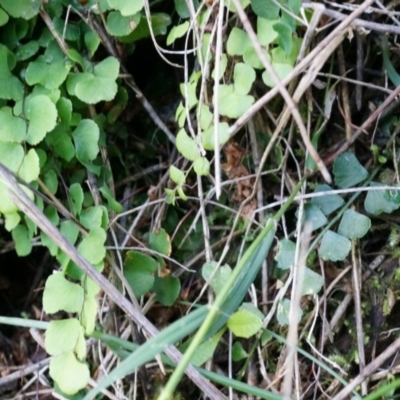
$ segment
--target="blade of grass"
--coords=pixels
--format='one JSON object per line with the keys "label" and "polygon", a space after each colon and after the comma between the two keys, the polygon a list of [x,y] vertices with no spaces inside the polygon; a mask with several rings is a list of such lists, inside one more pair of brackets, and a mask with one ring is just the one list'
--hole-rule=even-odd
{"label": "blade of grass", "polygon": [[[199,367],[195,368],[204,376],[214,383],[218,383],[226,387],[231,387],[236,390],[246,394],[256,396],[259,398],[267,400],[282,400],[282,396],[266,390],[252,386],[237,380],[229,378],[220,374],[209,371]],[[113,336],[96,331],[91,334],[91,337],[98,339],[107,344],[112,351],[121,359],[126,359],[130,354],[138,349],[139,345]],[[161,357],[163,363],[175,367],[176,365],[164,353]]]}
{"label": "blade of grass", "polygon": [[385,394],[387,397],[387,395],[391,396],[391,392],[395,389],[399,387],[400,387],[400,379],[396,379],[390,383],[382,386],[381,387],[365,397],[364,398],[363,400],[378,400],[384,398]]}
{"label": "blade of grass", "polygon": [[236,282],[241,275],[243,270],[247,270],[251,267],[250,263],[254,261],[255,254],[260,251],[268,253],[270,247],[261,249],[261,245],[264,244],[264,239],[269,235],[274,236],[277,222],[293,202],[303,183],[302,179],[295,187],[289,197],[272,219],[268,220],[265,227],[246,251],[233,271],[229,279],[216,298],[214,303],[211,307],[206,318],[194,337],[191,343],[171,377],[159,396],[159,400],[169,400],[173,397],[173,393],[182,378],[184,372],[197,348],[202,342],[211,328],[217,316],[221,312],[227,298],[231,294]]}
{"label": "blade of grass", "polygon": [[203,321],[208,311],[208,306],[203,306],[176,321],[144,344],[140,346],[134,351],[122,362],[115,369],[110,372],[108,376],[98,383],[98,385],[94,388],[85,396],[83,400],[91,400],[104,389],[116,381],[152,359],[158,354],[165,350],[168,346],[180,340],[197,329]]}
{"label": "blade of grass", "polygon": [[34,320],[21,318],[0,316],[0,324],[3,324],[15,326],[31,328],[43,330],[46,330],[49,324],[49,322],[41,321]]}

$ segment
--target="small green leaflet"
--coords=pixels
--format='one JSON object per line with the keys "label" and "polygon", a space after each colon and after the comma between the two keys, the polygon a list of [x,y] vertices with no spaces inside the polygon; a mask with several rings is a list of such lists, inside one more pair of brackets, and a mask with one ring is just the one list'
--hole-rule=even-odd
{"label": "small green leaflet", "polygon": [[178,133],[176,139],[176,145],[179,152],[187,159],[191,161],[195,161],[200,155],[199,149],[195,141],[188,135],[184,129],[181,129]]}
{"label": "small green leaflet", "polygon": [[70,351],[75,351],[79,336],[83,336],[82,328],[77,318],[69,318],[71,319],[56,320],[50,321],[49,325],[46,331],[45,342],[46,349],[47,353],[54,356],[63,353]]}
{"label": "small green leaflet", "polygon": [[322,239],[321,244],[318,251],[319,256],[324,260],[341,261],[345,259],[349,252],[351,247],[351,243],[349,239],[330,230],[328,230],[324,235]]}
{"label": "small green leaflet", "polygon": [[68,312],[80,312],[82,308],[84,300],[84,292],[81,286],[77,284],[68,281],[61,272],[56,272],[47,278],[43,295],[43,305],[44,311],[48,314],[56,313],[61,310]]}
{"label": "small green leaflet", "polygon": [[[90,372],[87,364],[79,361],[74,353],[71,351],[59,355],[53,358],[50,363],[50,375],[64,393],[70,395],[76,394],[80,390],[85,388],[90,378]],[[68,370],[68,374],[64,372]]]}
{"label": "small green leaflet", "polygon": [[366,169],[361,165],[353,153],[346,152],[338,156],[335,160],[333,164],[333,171],[335,183],[341,188],[347,188],[352,187],[356,185],[364,180],[368,177],[368,173]]}
{"label": "small green leaflet", "polygon": [[203,265],[202,270],[202,275],[205,280],[210,283],[210,284],[216,295],[223,288],[226,282],[229,278],[232,272],[231,266],[227,265],[222,265],[216,270],[218,264],[214,261],[212,261]]}

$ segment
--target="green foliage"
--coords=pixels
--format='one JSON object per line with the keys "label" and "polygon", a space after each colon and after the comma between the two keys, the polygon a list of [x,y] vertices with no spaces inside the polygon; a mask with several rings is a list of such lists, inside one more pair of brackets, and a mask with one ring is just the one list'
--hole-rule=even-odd
{"label": "green foliage", "polygon": [[335,161],[333,165],[333,171],[336,185],[341,188],[346,188],[353,187],[367,178],[368,174],[366,170],[359,162],[353,153],[346,152],[341,154]]}
{"label": "green foliage", "polygon": [[[0,0],[0,25],[4,28],[3,41],[0,45],[0,161],[32,187],[23,189],[86,260],[102,272],[106,262],[106,247],[109,213],[122,212],[123,208],[117,201],[112,190],[111,174],[100,155],[109,134],[122,130],[119,118],[129,103],[128,90],[123,87],[120,61],[114,56],[104,57],[103,40],[82,20],[64,17],[70,2],[55,0],[50,2]],[[243,29],[228,22],[223,54],[216,60],[213,39],[209,32],[209,10],[199,9],[200,2],[192,1],[193,9],[183,0],[174,0],[177,13],[182,20],[170,29],[171,17],[163,13],[152,13],[148,22],[142,0],[90,0],[86,7],[74,4],[78,12],[88,10],[104,22],[107,33],[118,40],[122,49],[128,53],[140,38],[167,34],[167,46],[189,34],[196,24],[203,34],[201,43],[196,43],[195,64],[199,66],[180,87],[183,100],[174,113],[177,124],[176,149],[189,163],[185,171],[172,164],[168,171],[172,186],[165,190],[167,203],[174,204],[176,196],[186,201],[191,181],[190,174],[209,176],[215,150],[229,141],[231,125],[252,107],[255,101],[254,90],[257,75],[262,77],[261,88],[266,91],[276,84],[261,61],[248,35]],[[97,297],[101,289],[77,267],[47,235],[40,233],[40,240],[62,267],[47,278],[43,295],[43,307],[46,314],[69,313],[68,318],[52,320],[46,333],[46,350],[51,355],[50,374],[58,388],[67,395],[73,395],[86,387],[90,376],[85,338],[94,332],[98,310]],[[220,301],[218,309],[190,362],[199,366],[211,358],[227,326],[237,337],[248,338],[260,332],[264,316],[251,304],[241,304],[258,274],[275,238],[276,231],[274,221],[256,240],[236,269],[209,261],[200,272]],[[310,222],[314,232],[320,230],[318,254],[323,260],[342,261],[348,256],[352,240],[361,238],[370,230],[371,220],[363,214],[349,209],[342,195],[330,194],[331,186],[318,184],[314,193],[329,192],[323,197],[315,197],[304,206],[304,222]],[[281,8],[272,0],[241,0],[242,6],[252,10],[256,32],[264,55],[282,80],[294,69],[302,43],[296,32],[297,22],[285,9],[299,16],[301,0],[280,0]],[[164,261],[172,254],[171,234],[176,224],[170,230],[159,229],[143,236],[149,252],[128,251],[123,260],[123,275],[137,299],[152,292],[163,306],[172,306],[180,296],[181,282]],[[152,359],[166,347],[196,330],[204,320],[207,310],[200,309],[180,319],[134,352],[86,397],[91,398],[104,387]],[[28,255],[32,249],[32,238],[38,234],[36,226],[21,213],[13,202],[4,183],[0,181],[0,210],[7,230],[11,232],[18,255]],[[333,171],[336,187],[352,188],[368,179],[368,173],[353,153],[344,153],[334,161]],[[392,212],[400,207],[398,192],[380,190],[367,192],[364,209],[375,215]],[[295,264],[296,243],[285,239],[279,241],[275,264],[282,274]],[[316,295],[324,285],[321,275],[305,267],[300,295]],[[277,318],[281,326],[290,324],[290,300],[282,299],[278,305]],[[202,240],[202,230],[196,230],[180,250],[191,252]],[[59,201],[57,206],[45,204],[37,192],[45,189]],[[40,6],[48,15],[55,29],[52,33],[39,19]],[[87,175],[95,180],[100,198],[94,199],[86,183]],[[237,341],[234,346],[234,360],[241,360],[249,355]],[[385,57],[384,62],[392,81],[391,63]],[[375,149],[376,159],[382,164],[387,160]],[[331,224],[335,212],[341,214],[334,228]],[[236,13],[232,2],[227,2],[228,11]],[[198,13],[193,21],[193,10]]]}
{"label": "green foliage", "polygon": [[262,323],[264,316],[253,304],[249,303],[243,303],[239,310],[233,314],[231,316],[227,322],[227,327],[238,337],[248,338],[256,334],[262,327]]}
{"label": "green foliage", "polygon": [[231,274],[232,270],[228,265],[224,265],[218,266],[216,262],[210,262],[203,265],[202,270],[202,275],[204,279],[208,282],[217,295],[223,287],[225,283],[229,278]]}

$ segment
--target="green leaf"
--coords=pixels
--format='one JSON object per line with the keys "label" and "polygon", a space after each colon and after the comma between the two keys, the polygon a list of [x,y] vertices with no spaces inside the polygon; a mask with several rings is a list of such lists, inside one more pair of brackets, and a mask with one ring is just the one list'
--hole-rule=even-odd
{"label": "green leaf", "polygon": [[66,126],[69,126],[71,121],[72,115],[72,104],[71,100],[64,97],[61,97],[57,102],[56,106],[59,118]]}
{"label": "green leaf", "polygon": [[245,310],[241,310],[234,313],[228,320],[227,325],[230,330],[238,337],[247,338],[247,339],[259,332],[262,327],[262,320],[258,316],[251,312]]}
{"label": "green leaf", "polygon": [[0,142],[0,159],[2,164],[3,164],[13,172],[17,172],[21,165],[24,156],[24,152],[23,148],[20,144],[14,143],[4,143]]}
{"label": "green leaf", "polygon": [[129,16],[137,13],[142,10],[143,6],[144,6],[143,1],[144,0],[107,0],[108,3],[110,7],[120,11],[123,16]]}
{"label": "green leaf", "polygon": [[41,244],[41,245],[47,248],[51,256],[56,256],[59,249],[58,248],[57,244],[47,235],[42,231],[40,232]]}
{"label": "green leaf", "polygon": [[[285,298],[278,303],[276,318],[277,317],[278,322],[281,326],[285,326],[291,324],[289,323],[294,322],[294,321],[290,319],[290,307],[291,303],[289,299]],[[301,309],[299,313],[297,316],[297,322],[300,322],[302,316],[302,312]]]}
{"label": "green leaf", "polygon": [[4,214],[11,214],[15,213],[19,210],[18,209],[14,202],[10,199],[8,186],[4,183],[0,181],[0,212]]}
{"label": "green leaf", "polygon": [[324,284],[324,281],[321,275],[315,272],[307,267],[305,267],[303,279],[301,293],[300,291],[301,296],[308,295],[312,295],[316,294],[320,291]]}
{"label": "green leaf", "polygon": [[194,161],[193,166],[195,173],[201,176],[208,176],[210,172],[210,163],[207,158],[203,157],[199,157]]}
{"label": "green leaf", "polygon": [[[82,68],[84,70],[86,70],[87,69],[84,58],[82,56],[78,51],[72,48],[69,48],[67,51],[67,55],[69,59],[75,63],[79,64]],[[76,75],[79,76],[81,75]]]}
{"label": "green leaf", "polygon": [[29,121],[29,125],[27,135],[25,139],[30,145],[35,145],[42,141],[48,132],[55,128],[57,117],[57,110],[54,104],[47,95],[38,95],[36,96],[28,97],[25,104],[25,115]]}
{"label": "green leaf", "polygon": [[238,118],[244,114],[251,106],[254,102],[254,97],[249,95],[243,96],[234,91],[233,85],[220,85],[219,107],[219,111],[221,115],[234,119]]}
{"label": "green leaf", "polygon": [[82,210],[82,206],[84,198],[84,195],[83,190],[81,185],[77,183],[75,183],[70,186],[68,193],[70,198],[71,212],[76,216],[80,214]]}
{"label": "green leaf", "polygon": [[[273,62],[272,65],[278,77],[281,81],[287,77],[292,71],[293,70],[293,66],[289,64],[285,64],[277,63]],[[277,85],[271,76],[267,71],[264,71],[262,75],[262,79],[266,86],[273,88]]]}
{"label": "green leaf", "polygon": [[149,244],[151,249],[158,252],[159,253],[168,256],[170,256],[171,252],[171,241],[170,237],[166,231],[162,228],[155,232],[151,232],[149,238]]}
{"label": "green leaf", "polygon": [[25,182],[29,183],[38,179],[40,172],[39,162],[39,158],[35,150],[31,148],[25,156],[19,169],[19,175]]}
{"label": "green leaf", "polygon": [[[259,56],[254,47],[250,47],[248,48],[247,48],[243,55],[243,59],[245,63],[256,69],[264,69],[264,65],[260,59]],[[269,61],[271,60],[270,54],[264,49],[262,49],[262,52],[265,58]]]}
{"label": "green leaf", "polygon": [[46,331],[45,340],[45,345],[47,353],[54,356],[67,352],[75,350],[78,340],[79,336],[83,335],[80,323],[77,318],[70,318],[68,319],[58,320],[54,321],[50,321],[49,325]]}
{"label": "green leaf", "polygon": [[249,355],[244,349],[241,343],[237,341],[235,341],[232,347],[232,360],[235,362],[237,362],[249,357]]}
{"label": "green leaf", "polygon": [[21,257],[26,256],[30,254],[32,249],[32,241],[33,233],[29,231],[27,227],[23,225],[18,225],[13,229],[12,234],[13,242],[15,243],[15,247],[17,255]]}
{"label": "green leaf", "polygon": [[342,235],[350,239],[357,239],[363,237],[367,233],[371,226],[371,220],[366,216],[349,209],[344,212],[338,230],[338,234]]}
{"label": "green leaf", "polygon": [[[154,36],[161,35],[166,35],[168,26],[171,24],[171,18],[168,14],[152,12],[151,17],[151,23]],[[131,43],[150,36],[150,32],[148,22],[146,16],[143,15],[137,27],[131,34],[126,36],[119,39],[122,43]]]}
{"label": "green leaf", "polygon": [[280,9],[278,5],[274,2],[271,0],[251,0],[251,6],[255,14],[259,17],[265,18],[268,19],[275,19],[278,17]]}
{"label": "green leaf", "polygon": [[187,201],[187,197],[183,190],[182,186],[178,186],[176,189],[179,196],[182,200]]}
{"label": "green leaf", "polygon": [[[34,55],[39,51],[39,44],[36,40],[32,40],[28,42],[19,46],[16,50],[15,54],[18,61],[24,61],[30,58]],[[0,19],[1,21],[1,15],[3,11],[3,10],[0,9]],[[1,22],[0,21],[0,26],[1,26]]]}
{"label": "green leaf", "polygon": [[[175,9],[178,14],[181,17],[179,18],[186,19],[190,17],[190,15],[191,15],[185,0],[174,0]],[[198,0],[193,0],[193,4],[194,10],[197,10],[199,6],[199,4]]]}
{"label": "green leaf", "polygon": [[218,264],[214,260],[203,265],[201,272],[203,277],[205,281],[209,282],[210,285],[214,291],[216,296],[224,286],[226,282],[229,278],[232,272],[232,270],[228,264],[222,265],[216,270]]}
{"label": "green leaf", "polygon": [[[237,11],[235,6],[233,2],[234,1],[227,1],[229,2],[225,3],[228,9],[232,12],[236,13]],[[250,3],[250,0],[239,0],[239,2],[241,5],[244,10]]]}
{"label": "green leaf", "polygon": [[351,243],[349,239],[332,231],[328,230],[323,236],[320,247],[318,251],[319,257],[326,261],[328,260],[335,261],[343,261],[349,253],[351,247]]}
{"label": "green leaf", "polygon": [[120,65],[118,60],[114,57],[108,57],[102,61],[95,66],[94,69],[94,75],[97,77],[101,78],[105,78],[113,80],[117,79],[119,72]]}
{"label": "green leaf", "polygon": [[96,33],[91,30],[87,31],[84,36],[84,41],[86,46],[89,51],[91,57],[89,58],[92,58],[101,42],[99,37]]}
{"label": "green leaf", "polygon": [[67,63],[63,60],[56,60],[52,61],[52,56],[40,56],[34,61],[30,62],[26,70],[25,78],[28,85],[32,86],[38,84],[38,83],[51,90],[59,88],[66,79],[72,66],[71,63]]}
{"label": "green leaf", "polygon": [[81,328],[81,334],[79,335],[77,343],[75,349],[75,354],[78,360],[82,361],[86,358],[87,352],[86,342],[85,339],[83,325]]}
{"label": "green leaf", "polygon": [[[369,190],[364,202],[364,206],[366,211],[374,215],[378,215],[383,212],[387,213],[391,213],[399,208],[400,204],[395,197],[390,196],[391,191],[387,190]],[[369,187],[377,187],[384,186],[383,183],[371,182]]]}
{"label": "green leaf", "polygon": [[70,133],[67,128],[64,124],[59,124],[52,131],[47,134],[45,140],[49,147],[60,157],[67,162],[71,161],[74,156],[75,158],[75,148],[70,137]]}
{"label": "green leaf", "polygon": [[43,176],[43,181],[48,190],[54,195],[57,191],[58,187],[58,179],[57,175],[55,171],[51,169],[46,172],[45,173]]}
{"label": "green leaf", "polygon": [[303,217],[305,222],[310,223],[311,223],[312,227],[312,230],[316,230],[325,225],[328,221],[327,219],[318,206],[310,202],[310,203],[304,205],[304,212]]}
{"label": "green leaf", "polygon": [[22,99],[24,92],[23,86],[21,82],[16,77],[11,74],[11,70],[15,67],[16,59],[13,53],[8,50],[8,48],[3,45],[0,45],[0,99],[19,101]]}
{"label": "green leaf", "polygon": [[83,210],[80,214],[79,219],[81,224],[87,229],[91,229],[97,227],[101,228],[106,229],[108,224],[108,214],[107,209],[103,206],[93,206]]}
{"label": "green leaf", "polygon": [[[21,82],[15,77],[10,74],[6,76],[0,75],[0,99],[19,101],[23,98],[23,86]],[[1,58],[1,53],[0,56]]]}
{"label": "green leaf", "polygon": [[60,223],[60,231],[63,236],[73,245],[75,244],[78,238],[79,233],[79,229],[75,223],[73,221],[65,220]]}
{"label": "green leaf", "polygon": [[167,275],[163,277],[155,277],[154,285],[153,289],[158,301],[165,306],[172,306],[175,302],[179,295],[181,287],[180,280],[172,275]]}
{"label": "green leaf", "polygon": [[26,20],[30,19],[37,15],[40,7],[42,3],[40,0],[20,0],[16,1],[10,0],[0,0],[0,4],[3,9],[10,15],[15,18],[22,18]]}
{"label": "green leaf", "polygon": [[99,188],[99,190],[102,195],[107,201],[107,205],[109,209],[117,213],[120,213],[124,211],[124,206],[119,203],[115,200],[114,196],[111,191],[109,187],[105,185],[103,185],[103,186]]}
{"label": "green leaf", "polygon": [[61,272],[56,272],[47,278],[43,295],[43,309],[48,314],[52,314],[60,311],[73,312],[80,312],[82,308],[84,299],[84,293],[82,287],[79,285],[68,281]]}
{"label": "green leaf", "polygon": [[295,258],[296,244],[288,239],[284,239],[279,241],[278,246],[279,244],[277,256],[276,254],[275,259],[277,262],[277,267],[283,270],[285,270],[289,268],[294,264]]}
{"label": "green leaf", "polygon": [[236,56],[243,55],[246,49],[252,46],[250,39],[245,31],[236,27],[233,27],[229,35],[228,40],[226,45],[227,47],[227,53],[231,56]]}
{"label": "green leaf", "polygon": [[17,212],[13,212],[15,213],[5,214],[4,213],[5,225],[5,229],[9,232],[13,230],[20,222],[21,221],[21,217],[19,213]]}
{"label": "green leaf", "polygon": [[125,278],[131,287],[136,297],[138,298],[146,294],[152,289],[155,279],[154,275],[158,268],[157,262],[149,256],[135,251],[128,251],[126,258],[126,262],[123,270]]}
{"label": "green leaf", "polygon": [[115,81],[117,79],[119,71],[119,63],[117,59],[113,57],[108,57],[94,67],[94,74],[88,73],[70,73],[67,82],[67,89],[69,94],[77,96],[82,101],[88,104],[95,104],[101,101],[112,101],[117,93],[118,87]]}
{"label": "green leaf", "polygon": [[82,279],[82,285],[84,288],[85,293],[86,297],[92,297],[96,296],[100,293],[101,289],[99,285],[86,275],[84,275],[84,277]]}
{"label": "green leaf", "polygon": [[[202,144],[205,150],[209,150],[213,151],[215,148],[214,138],[215,132],[214,125],[211,126],[211,127],[203,132],[202,133]],[[230,138],[229,133],[229,126],[226,122],[222,122],[220,123],[219,124],[219,131],[218,129],[219,137],[219,142],[221,146],[228,142],[229,138]]]}
{"label": "green leaf", "polygon": [[292,34],[293,36],[292,30],[289,26],[284,23],[280,22],[279,22],[275,24],[274,24],[273,28],[278,34],[277,40],[279,45],[284,51],[289,56],[292,50]]}
{"label": "green leaf", "polygon": [[[221,80],[223,77],[225,73],[228,63],[228,58],[226,54],[224,52],[221,56],[221,59],[219,73],[219,79],[217,80]],[[211,75],[214,80],[216,80],[216,73],[215,66],[214,68]],[[202,129],[206,129],[208,127],[205,127],[201,126]],[[202,104],[201,106],[206,106]]]}
{"label": "green leaf", "polygon": [[172,28],[167,38],[166,44],[169,46],[170,45],[177,39],[182,37],[186,34],[188,30],[190,25],[188,21],[185,21],[185,22]]}
{"label": "green leaf", "polygon": [[5,142],[14,142],[21,143],[25,137],[27,128],[25,120],[19,117],[13,116],[11,107],[2,107],[0,110],[0,141]]}
{"label": "green leaf", "polygon": [[[314,197],[311,201],[311,203],[317,205],[321,210],[325,216],[327,216],[341,207],[344,203],[344,199],[337,194],[330,194],[328,193],[323,196]],[[315,189],[314,193],[324,192],[328,192],[333,190],[329,185],[325,184],[319,184]]]}
{"label": "green leaf", "polygon": [[77,360],[76,356],[71,352],[64,353],[52,359],[50,363],[50,375],[60,388],[65,394],[72,395],[85,388],[89,381],[90,377],[89,369],[87,364]]}
{"label": "green leaf", "polygon": [[81,314],[81,322],[84,329],[86,335],[90,335],[94,331],[96,322],[98,307],[97,299],[93,296],[86,296]]}
{"label": "green leaf", "polygon": [[185,176],[184,172],[172,165],[171,165],[169,169],[169,173],[170,177],[171,180],[178,185],[183,185],[185,182]]}
{"label": "green leaf", "polygon": [[105,243],[107,235],[104,229],[95,227],[91,229],[89,233],[81,242],[78,247],[78,250],[82,256],[86,258],[90,263],[94,264],[98,264],[104,260],[106,254]]}
{"label": "green leaf", "polygon": [[262,46],[269,46],[269,44],[273,42],[277,39],[278,35],[278,31],[273,28],[275,24],[279,22],[281,20],[279,19],[266,19],[258,16],[257,21],[257,37],[259,41]]}
{"label": "green leaf", "polygon": [[86,119],[82,119],[72,134],[74,142],[76,152],[76,156],[80,162],[85,162],[94,160],[97,156],[99,152],[99,148],[98,144],[100,133],[98,125],[94,121]]}
{"label": "green leaf", "polygon": [[201,71],[197,72],[193,72],[190,77],[189,82],[187,85],[183,84],[180,85],[180,89],[182,96],[184,96],[187,102],[187,106],[189,110],[193,108],[198,102],[197,96],[196,95],[197,85],[199,80],[201,76]]}
{"label": "green leaf", "polygon": [[195,161],[200,155],[199,149],[195,141],[189,136],[188,135],[184,129],[181,129],[178,133],[176,139],[176,146],[179,152],[187,159],[191,161]]}
{"label": "green leaf", "polygon": [[[211,359],[220,341],[222,336],[226,329],[222,329],[214,335],[206,340],[198,346],[191,360],[191,364],[195,366],[201,366],[206,362]],[[185,348],[180,348],[181,351],[184,352]],[[188,341],[187,344],[191,344]]]}
{"label": "green leaf", "polygon": [[213,114],[210,110],[209,107],[204,104],[200,104],[200,126],[202,130],[205,130],[209,128],[213,120]]}
{"label": "green leaf", "polygon": [[234,70],[234,93],[241,95],[247,95],[249,92],[254,81],[256,77],[254,69],[250,66],[246,64],[242,63],[236,63]]}
{"label": "green leaf", "polygon": [[53,25],[55,30],[58,34],[59,36],[64,38],[68,41],[77,41],[79,38],[80,34],[80,30],[79,26],[80,25],[67,23],[65,20],[58,17],[53,18]]}
{"label": "green leaf", "polygon": [[[115,81],[111,79],[105,78],[99,78],[94,76],[90,74],[85,74],[77,83],[75,88],[74,93],[80,100],[88,104],[95,104],[101,101],[109,101],[113,100],[117,92],[118,87]],[[72,75],[70,73],[70,78]]]}
{"label": "green leaf", "polygon": [[353,153],[345,152],[340,155],[334,160],[333,167],[333,171],[335,183],[341,188],[347,188],[352,187],[356,185],[364,180],[368,177],[368,173],[366,169],[361,165]]}
{"label": "green leaf", "polygon": [[0,26],[3,26],[7,24],[9,20],[9,17],[7,13],[3,11],[0,7]]}

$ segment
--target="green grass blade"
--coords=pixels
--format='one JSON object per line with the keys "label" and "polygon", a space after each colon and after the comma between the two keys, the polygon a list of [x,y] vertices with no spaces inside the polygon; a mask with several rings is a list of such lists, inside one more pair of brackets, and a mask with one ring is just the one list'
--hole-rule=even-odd
{"label": "green grass blade", "polygon": [[[282,396],[266,390],[252,386],[242,382],[202,368],[195,367],[202,375],[211,381],[222,385],[225,387],[231,387],[236,390],[246,394],[256,396],[262,399],[271,400],[282,400]],[[138,349],[139,345],[113,336],[96,331],[92,333],[91,337],[98,339],[107,344],[112,351],[120,358],[124,360],[135,351]],[[161,357],[163,363],[170,366],[174,367],[177,365],[169,359],[166,355],[162,354]]]}
{"label": "green grass blade", "polygon": [[250,286],[254,281],[268,253],[275,235],[275,229],[271,229],[263,239],[256,250],[251,255],[249,259],[240,272],[220,310],[218,318],[214,323],[208,333],[205,339],[211,337],[223,327],[233,312],[235,312],[242,302]]}
{"label": "green grass blade", "polygon": [[166,347],[180,340],[197,329],[203,321],[208,312],[208,307],[203,306],[176,321],[144,344],[139,347],[132,353],[116,368],[93,389],[84,397],[84,400],[91,400],[105,388],[147,362],[153,359],[156,355],[161,353]]}
{"label": "green grass blade", "polygon": [[186,367],[189,363],[198,346],[201,344],[215,322],[216,318],[221,311],[224,304],[236,282],[247,265],[254,259],[256,252],[261,251],[260,247],[264,243],[264,238],[272,232],[275,234],[276,224],[292,203],[303,183],[302,179],[295,187],[287,200],[272,219],[267,222],[265,227],[246,251],[233,271],[229,279],[216,298],[206,318],[194,337],[189,347],[183,356],[181,362],[179,363],[159,397],[159,400],[169,400],[173,398],[173,394],[183,375]]}
{"label": "green grass blade", "polygon": [[34,320],[21,318],[0,316],[0,324],[3,324],[16,326],[30,328],[38,329],[42,330],[46,330],[49,324],[49,322],[41,321]]}

